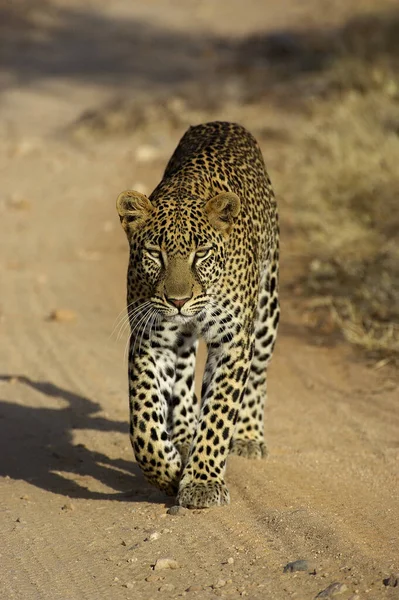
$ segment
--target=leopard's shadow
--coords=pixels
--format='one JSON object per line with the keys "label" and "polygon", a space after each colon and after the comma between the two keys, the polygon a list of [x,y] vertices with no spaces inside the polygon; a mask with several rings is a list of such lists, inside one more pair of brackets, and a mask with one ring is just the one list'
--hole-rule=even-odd
{"label": "leopard's shadow", "polygon": [[[0,382],[11,385],[14,381],[16,395],[20,385],[26,385],[45,395],[64,399],[69,404],[64,408],[54,408],[25,406],[20,403],[0,400],[0,475],[16,480],[24,480],[37,487],[73,498],[104,499],[127,501],[146,501],[164,503],[168,501],[166,496],[148,484],[144,479],[137,465],[132,459],[112,458],[98,451],[91,451],[85,445],[73,443],[73,430],[84,429],[105,432],[124,433],[128,438],[128,423],[111,420],[97,414],[101,409],[100,405],[86,397],[78,395],[46,381],[36,381],[24,376],[0,375]],[[85,486],[85,478],[92,478],[116,492],[92,490]]]}

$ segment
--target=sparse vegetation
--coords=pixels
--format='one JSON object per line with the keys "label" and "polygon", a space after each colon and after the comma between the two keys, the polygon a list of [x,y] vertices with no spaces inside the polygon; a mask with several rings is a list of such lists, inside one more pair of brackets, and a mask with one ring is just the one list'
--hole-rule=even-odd
{"label": "sparse vegetation", "polygon": [[[327,320],[333,318],[348,340],[371,351],[399,353],[399,170],[399,85],[398,68],[399,46],[399,15],[383,18],[376,15],[349,25],[340,32],[334,46],[339,50],[325,71],[317,76],[320,94],[313,97],[310,117],[306,119],[301,130],[296,132],[294,145],[300,157],[295,161],[296,177],[302,184],[295,187],[295,221],[300,231],[311,239],[313,245],[305,244],[311,251],[306,274],[302,278],[303,293],[318,296]],[[326,94],[327,89],[335,93]]]}
{"label": "sparse vegetation", "polygon": [[[277,142],[282,165],[278,187],[283,227],[289,213],[290,235],[295,237],[295,253],[301,253],[304,270],[287,285],[299,291],[301,296],[314,298],[305,305],[318,316],[307,320],[321,333],[329,334],[338,326],[349,341],[373,351],[399,354],[399,13],[359,15],[339,29],[279,33],[224,45],[223,59],[218,66],[218,81],[183,84],[170,94],[131,100],[119,99],[102,109],[85,114],[72,128],[76,137],[122,135],[143,130],[157,122],[160,128],[183,130],[188,124],[218,118],[230,118],[246,123],[267,147],[267,153]],[[274,112],[273,130],[265,126],[264,113],[272,103]],[[285,125],[287,113],[299,115],[294,128]]]}

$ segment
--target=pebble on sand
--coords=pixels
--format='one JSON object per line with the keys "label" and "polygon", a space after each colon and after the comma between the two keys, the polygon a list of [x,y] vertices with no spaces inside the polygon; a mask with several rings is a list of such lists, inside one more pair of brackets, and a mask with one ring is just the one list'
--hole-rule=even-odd
{"label": "pebble on sand", "polygon": [[75,312],[73,310],[60,308],[61,309],[56,309],[50,313],[49,318],[50,321],[59,322],[70,322],[75,321],[77,316]]}
{"label": "pebble on sand", "polygon": [[327,598],[325,599],[333,598],[347,591],[348,588],[347,588],[346,584],[335,582],[317,594],[315,598]]}
{"label": "pebble on sand", "polygon": [[223,587],[226,586],[226,580],[221,579],[219,580],[211,586],[214,589],[218,589]]}
{"label": "pebble on sand", "polygon": [[69,498],[61,508],[61,510],[66,511],[71,511],[75,510],[75,507],[73,503],[72,503]]}
{"label": "pebble on sand", "polygon": [[398,587],[399,585],[399,574],[397,573],[395,574],[391,573],[389,577],[388,577],[383,580],[383,584],[387,587]]}
{"label": "pebble on sand", "polygon": [[20,211],[27,211],[31,209],[32,205],[31,201],[25,198],[13,197],[9,201],[8,205],[13,209]]}
{"label": "pebble on sand", "polygon": [[201,591],[203,590],[203,586],[198,584],[193,584],[185,591],[190,592],[194,592]]}
{"label": "pebble on sand", "polygon": [[161,558],[156,560],[156,562],[154,566],[154,571],[162,570],[167,569],[178,569],[180,566],[176,560],[169,558]]}
{"label": "pebble on sand", "polygon": [[173,584],[169,583],[166,583],[161,586],[160,585],[159,591],[162,592],[169,592],[174,591],[175,587]]}
{"label": "pebble on sand", "polygon": [[159,539],[161,535],[158,531],[153,531],[146,537],[144,541],[155,541]]}
{"label": "pebble on sand", "polygon": [[181,506],[176,505],[171,507],[167,510],[167,514],[173,516],[184,516],[190,511],[186,508]]}
{"label": "pebble on sand", "polygon": [[288,572],[303,571],[307,571],[309,570],[309,566],[307,560],[300,559],[302,560],[298,560],[290,562],[286,564],[283,570],[284,573]]}
{"label": "pebble on sand", "polygon": [[153,573],[145,578],[145,580],[148,582],[153,582],[160,581],[165,578],[161,576],[154,573]]}

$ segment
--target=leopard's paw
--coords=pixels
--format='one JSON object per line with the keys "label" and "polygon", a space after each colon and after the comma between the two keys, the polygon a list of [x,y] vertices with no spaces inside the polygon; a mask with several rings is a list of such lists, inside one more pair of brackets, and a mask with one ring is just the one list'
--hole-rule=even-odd
{"label": "leopard's paw", "polygon": [[209,507],[226,505],[230,503],[230,495],[227,487],[223,481],[203,481],[201,482],[191,482],[180,487],[177,498],[178,504],[187,508],[209,508]]}
{"label": "leopard's paw", "polygon": [[148,460],[145,464],[142,460],[140,466],[146,480],[150,483],[170,496],[176,496],[183,467],[180,456],[176,450],[174,460],[169,463],[171,464],[166,464],[162,461],[155,462],[155,459]]}
{"label": "leopard's paw", "polygon": [[260,442],[255,440],[237,439],[233,439],[232,444],[230,451],[230,454],[237,455],[247,458],[252,459],[259,459],[266,458],[268,454],[267,448],[264,442]]}

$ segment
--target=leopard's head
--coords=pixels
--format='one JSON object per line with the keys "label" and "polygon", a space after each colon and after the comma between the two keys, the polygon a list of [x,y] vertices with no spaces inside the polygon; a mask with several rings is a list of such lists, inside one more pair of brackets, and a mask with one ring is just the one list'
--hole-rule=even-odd
{"label": "leopard's head", "polygon": [[205,202],[193,197],[185,199],[184,203],[177,201],[173,194],[152,200],[139,192],[128,190],[119,195],[117,201],[117,209],[130,246],[130,258],[129,273],[136,288],[140,288],[143,301],[148,301],[157,312],[168,318],[172,317],[181,320],[193,317],[206,307],[211,300],[210,290],[223,274],[225,266],[225,245],[240,210],[240,200],[236,194],[229,192],[219,194]]}

